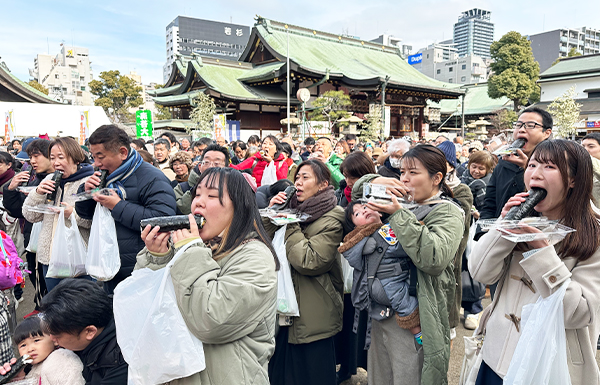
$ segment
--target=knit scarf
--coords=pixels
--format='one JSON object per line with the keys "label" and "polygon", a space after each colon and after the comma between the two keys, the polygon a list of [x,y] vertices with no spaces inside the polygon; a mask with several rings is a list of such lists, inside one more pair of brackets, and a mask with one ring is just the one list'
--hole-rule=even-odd
{"label": "knit scarf", "polygon": [[348,186],[346,186],[344,190],[345,191],[343,191],[348,203],[352,202],[351,201],[351,198],[352,188],[351,188]]}
{"label": "knit scarf", "polygon": [[446,182],[450,189],[454,190],[461,182],[459,178],[458,178],[456,174],[456,170],[452,170],[454,171],[447,173],[446,178]]}
{"label": "knit scarf", "polygon": [[134,149],[131,147],[128,156],[117,169],[110,174],[107,181],[107,187],[117,189],[117,193],[122,199],[126,199],[126,192],[123,184],[138,168],[143,162],[142,156]]}
{"label": "knit scarf", "polygon": [[14,177],[15,173],[16,172],[12,169],[9,169],[1,175],[0,176],[0,186],[4,185],[7,182]]}
{"label": "knit scarf", "polygon": [[337,204],[337,198],[336,198],[333,186],[329,186],[302,202],[298,202],[296,194],[290,199],[290,208],[294,209],[302,213],[310,215],[308,219],[303,222],[304,225],[315,221],[321,217],[321,216],[334,208]]}

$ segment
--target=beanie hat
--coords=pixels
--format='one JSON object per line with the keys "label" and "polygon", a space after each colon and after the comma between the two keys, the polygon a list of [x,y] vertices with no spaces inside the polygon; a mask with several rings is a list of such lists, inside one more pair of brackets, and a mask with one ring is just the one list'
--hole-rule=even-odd
{"label": "beanie hat", "polygon": [[479,151],[482,151],[484,148],[483,144],[479,141],[474,141],[469,144],[469,148],[473,148]]}
{"label": "beanie hat", "polygon": [[437,146],[438,149],[443,152],[445,156],[447,161],[451,166],[455,168],[457,167],[456,150],[454,143],[450,141],[444,141]]}

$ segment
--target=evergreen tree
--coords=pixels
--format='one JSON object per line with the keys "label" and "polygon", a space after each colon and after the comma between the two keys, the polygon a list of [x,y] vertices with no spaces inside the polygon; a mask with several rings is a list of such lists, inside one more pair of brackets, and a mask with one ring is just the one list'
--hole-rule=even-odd
{"label": "evergreen tree", "polygon": [[490,53],[493,61],[490,66],[494,73],[488,80],[488,93],[490,97],[495,99],[503,96],[507,97],[513,101],[515,111],[519,110],[519,106],[527,103],[527,99],[534,101],[539,98],[539,93],[536,82],[539,76],[539,65],[534,59],[530,42],[526,37],[515,31],[511,31],[504,35],[499,41],[493,42],[490,48]]}
{"label": "evergreen tree", "polygon": [[41,92],[47,95],[49,95],[49,90],[41,84],[38,82],[34,80],[32,80],[27,83],[27,84],[32,87]]}
{"label": "evergreen tree", "polygon": [[135,122],[135,114],[129,112],[128,108],[136,108],[144,103],[141,94],[142,88],[136,85],[135,81],[128,77],[120,75],[119,70],[103,71],[99,76],[100,80],[93,80],[89,82],[90,93],[98,97],[94,102],[96,106],[101,106],[105,111],[113,123],[126,123]]}

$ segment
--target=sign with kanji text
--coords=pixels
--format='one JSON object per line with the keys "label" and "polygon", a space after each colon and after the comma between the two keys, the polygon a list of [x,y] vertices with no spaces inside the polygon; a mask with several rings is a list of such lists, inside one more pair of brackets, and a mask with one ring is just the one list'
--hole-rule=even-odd
{"label": "sign with kanji text", "polygon": [[153,134],[153,130],[152,119],[150,110],[136,110],[136,128],[137,138],[151,138]]}

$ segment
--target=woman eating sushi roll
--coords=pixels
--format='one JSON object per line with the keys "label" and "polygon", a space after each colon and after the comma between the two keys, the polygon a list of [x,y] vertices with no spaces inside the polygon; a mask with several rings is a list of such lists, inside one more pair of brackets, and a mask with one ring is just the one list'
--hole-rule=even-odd
{"label": "woman eating sushi roll", "polygon": [[[475,247],[469,260],[469,269],[474,279],[485,284],[498,283],[494,305],[487,321],[485,338],[481,352],[483,360],[478,375],[476,384],[503,384],[523,330],[521,319],[524,306],[551,295],[564,285],[568,285],[563,301],[567,352],[566,358],[572,385],[600,383],[600,372],[595,360],[596,346],[600,332],[598,317],[600,305],[600,230],[599,216],[592,210],[592,163],[584,148],[575,142],[564,140],[547,140],[537,145],[530,158],[524,176],[525,185],[530,192],[517,194],[508,200],[502,211],[502,218],[507,219],[509,212],[521,211],[534,204],[529,202],[533,195],[539,195],[539,201],[533,208],[543,216],[576,230],[566,235],[562,241],[551,242],[546,238],[516,243],[503,237],[501,230],[491,230],[481,238]],[[509,230],[514,233],[532,234],[541,231],[531,226],[521,225],[518,230]]]}

